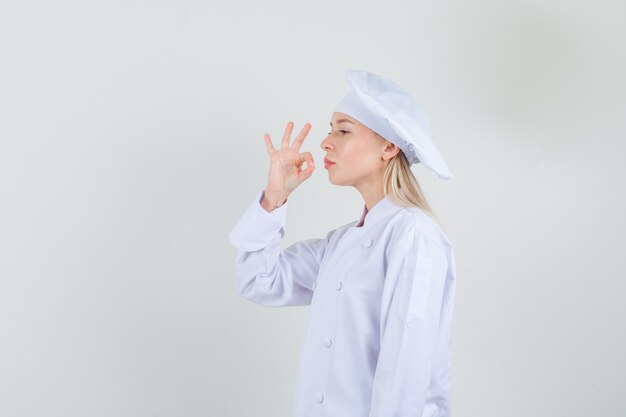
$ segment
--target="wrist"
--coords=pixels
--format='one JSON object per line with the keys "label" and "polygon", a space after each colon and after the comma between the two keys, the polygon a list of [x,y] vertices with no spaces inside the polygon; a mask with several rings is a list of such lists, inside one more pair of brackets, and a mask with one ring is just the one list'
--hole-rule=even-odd
{"label": "wrist", "polygon": [[263,199],[262,197],[261,205],[266,211],[270,212],[275,209],[285,204],[287,200],[288,196],[284,195],[284,191],[272,191],[265,189],[263,195]]}

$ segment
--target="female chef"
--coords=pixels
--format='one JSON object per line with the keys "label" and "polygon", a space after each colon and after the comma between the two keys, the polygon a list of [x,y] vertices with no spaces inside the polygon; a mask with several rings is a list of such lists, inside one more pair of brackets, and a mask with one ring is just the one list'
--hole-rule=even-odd
{"label": "female chef", "polygon": [[448,238],[432,215],[409,165],[420,162],[443,179],[452,179],[452,174],[431,139],[427,118],[415,100],[392,80],[366,71],[346,70],[346,78],[350,89],[332,113],[331,131],[320,145],[326,154],[325,165],[331,184],[355,187],[365,200],[361,218],[328,232],[325,237],[300,241],[282,249],[288,196],[316,169],[311,154],[299,150],[312,125],[307,123],[290,146],[293,123],[288,123],[279,150],[273,146],[269,135],[265,135],[266,146],[271,160],[267,187],[260,191],[229,234],[229,240],[236,247],[235,280],[238,293],[256,304],[269,307],[310,305],[310,316],[300,358],[294,395],[294,417],[450,417],[450,344],[454,307],[456,276],[453,248]]}

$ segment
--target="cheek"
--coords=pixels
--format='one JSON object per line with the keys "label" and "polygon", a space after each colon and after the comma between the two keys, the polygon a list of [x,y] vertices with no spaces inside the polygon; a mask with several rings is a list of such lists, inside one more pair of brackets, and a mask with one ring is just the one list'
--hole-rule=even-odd
{"label": "cheek", "polygon": [[346,141],[342,144],[341,152],[344,158],[351,161],[361,161],[365,159],[371,158],[372,149],[364,144],[364,140],[360,138],[357,138]]}
{"label": "cheek", "polygon": [[369,166],[373,166],[380,157],[380,153],[378,149],[374,149],[372,146],[368,146],[361,142],[355,142],[350,150],[350,159],[354,162],[360,165]]}
{"label": "cheek", "polygon": [[377,155],[372,153],[371,150],[364,149],[355,149],[351,154],[345,154],[342,160],[341,168],[342,172],[352,177],[359,177],[368,174],[377,169]]}
{"label": "cheek", "polygon": [[335,150],[342,166],[353,172],[368,172],[376,168],[376,164],[380,157],[380,150],[371,144],[372,138],[358,137],[353,137],[348,140],[338,143]]}

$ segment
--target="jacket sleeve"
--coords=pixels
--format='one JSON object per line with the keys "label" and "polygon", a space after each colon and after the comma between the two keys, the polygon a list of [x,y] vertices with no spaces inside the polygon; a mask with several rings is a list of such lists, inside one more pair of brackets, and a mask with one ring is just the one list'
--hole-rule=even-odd
{"label": "jacket sleeve", "polygon": [[397,266],[391,274],[397,275],[385,279],[395,283],[387,318],[381,328],[380,349],[374,379],[369,417],[422,417],[429,388],[435,352],[438,342],[442,308],[447,308],[444,293],[448,264],[444,251],[429,237],[417,232],[393,252],[395,258],[389,264],[395,262]]}
{"label": "jacket sleeve", "polygon": [[280,246],[285,233],[284,228],[288,202],[268,213],[260,204],[265,191],[260,191],[229,234],[229,240],[237,250],[234,270],[236,289],[243,297],[258,304],[271,307],[305,305],[310,305],[321,261],[328,244],[328,240],[334,230],[328,233],[326,238],[314,239],[299,241],[284,249]]}

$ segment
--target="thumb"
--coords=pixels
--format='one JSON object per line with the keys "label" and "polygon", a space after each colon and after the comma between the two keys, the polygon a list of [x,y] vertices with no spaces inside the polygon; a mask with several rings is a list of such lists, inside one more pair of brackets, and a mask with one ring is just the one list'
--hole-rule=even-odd
{"label": "thumb", "polygon": [[300,172],[301,177],[301,181],[303,181],[309,178],[312,174],[315,169],[315,166],[313,165],[307,165],[307,168],[304,170]]}
{"label": "thumb", "polygon": [[312,174],[315,168],[313,157],[311,153],[309,152],[305,152],[301,154],[300,155],[300,162],[299,166],[301,167],[304,161],[307,165],[307,168],[303,170],[300,172],[301,178],[302,181],[308,179]]}
{"label": "thumb", "polygon": [[314,167],[314,162],[312,154],[309,152],[305,152],[300,154],[299,155],[299,166],[302,166],[302,163],[305,162],[307,163],[307,168],[313,165]]}

